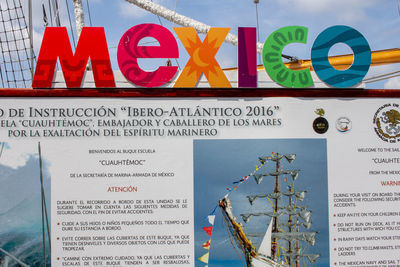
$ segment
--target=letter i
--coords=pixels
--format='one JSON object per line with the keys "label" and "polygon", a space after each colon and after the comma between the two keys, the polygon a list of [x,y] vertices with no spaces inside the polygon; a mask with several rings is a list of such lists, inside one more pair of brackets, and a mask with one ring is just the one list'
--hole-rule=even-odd
{"label": "letter i", "polygon": [[239,27],[238,30],[238,80],[240,88],[245,87],[250,87],[257,88],[257,47],[256,28],[252,27]]}

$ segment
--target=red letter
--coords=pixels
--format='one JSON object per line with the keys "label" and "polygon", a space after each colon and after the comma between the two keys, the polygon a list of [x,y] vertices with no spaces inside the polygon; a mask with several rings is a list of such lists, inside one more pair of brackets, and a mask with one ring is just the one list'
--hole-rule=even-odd
{"label": "red letter", "polygon": [[51,88],[54,75],[55,66],[58,58],[59,58],[67,88],[79,88],[81,85],[89,57],[90,57],[93,71],[94,79],[96,87],[115,87],[115,83],[110,61],[104,30],[102,27],[83,27],[74,56],[73,54],[66,27],[47,27],[44,35],[32,84],[32,88]]}
{"label": "red letter", "polygon": [[[150,72],[144,71],[139,67],[137,59],[140,58],[179,58],[179,52],[177,43],[174,37],[170,31],[164,27],[156,24],[140,24],[129,29],[122,37],[119,43],[117,57],[120,70],[127,80],[138,86],[149,87],[154,87],[161,86],[170,81],[175,75],[178,69],[176,66],[161,66],[156,71]],[[159,42],[160,46],[140,46],[139,41],[146,37],[153,37]]]}

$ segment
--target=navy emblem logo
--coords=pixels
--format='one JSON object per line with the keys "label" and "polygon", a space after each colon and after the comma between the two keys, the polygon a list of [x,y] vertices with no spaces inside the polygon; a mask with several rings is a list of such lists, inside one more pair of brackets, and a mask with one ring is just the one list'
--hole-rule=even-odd
{"label": "navy emblem logo", "polygon": [[400,119],[399,104],[385,104],[378,109],[374,116],[373,121],[374,125],[374,129],[376,133],[383,141],[391,143],[395,143],[400,141]]}

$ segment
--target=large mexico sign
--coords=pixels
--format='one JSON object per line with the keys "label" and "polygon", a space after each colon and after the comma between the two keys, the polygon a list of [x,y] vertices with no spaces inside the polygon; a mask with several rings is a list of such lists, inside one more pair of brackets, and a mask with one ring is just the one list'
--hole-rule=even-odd
{"label": "large mexico sign", "polygon": [[[32,84],[32,88],[51,88],[55,72],[55,68],[58,58],[68,88],[77,88],[81,87],[89,57],[90,58],[96,87],[114,88],[115,84],[104,29],[100,27],[83,27],[75,53],[73,53],[66,28],[62,27],[48,27],[45,31]],[[346,26],[337,25],[329,28],[320,33],[314,42],[311,52],[312,65],[319,78],[325,83],[332,87],[343,88],[354,86],[363,80],[369,69],[371,61],[371,52],[368,42],[362,34],[353,28]],[[150,88],[163,86],[169,82],[177,75],[178,67],[174,66],[162,66],[151,72],[143,70],[138,63],[138,58],[179,58],[179,51],[177,42],[172,33],[165,27],[154,24],[141,24],[133,27],[124,33],[119,43],[117,57],[119,68],[126,79],[137,86]],[[190,57],[184,68],[175,82],[174,87],[195,87],[203,73],[212,87],[221,88],[230,88],[231,84],[224,73],[215,57],[231,28],[211,28],[202,42],[194,28],[182,27],[174,30]],[[264,43],[262,56],[265,70],[274,82],[286,87],[305,88],[314,85],[309,69],[297,70],[288,69],[283,63],[281,55],[285,46],[292,43],[307,43],[308,28],[299,26],[290,26],[278,29],[269,36]],[[256,34],[256,29],[251,27],[239,27],[238,32],[238,75],[239,87],[257,87]],[[329,63],[328,56],[330,48],[338,43],[346,43],[354,52],[354,61],[350,68],[343,70],[337,70]],[[142,39],[148,37],[154,38],[159,42],[159,46],[145,46],[138,44]]]}

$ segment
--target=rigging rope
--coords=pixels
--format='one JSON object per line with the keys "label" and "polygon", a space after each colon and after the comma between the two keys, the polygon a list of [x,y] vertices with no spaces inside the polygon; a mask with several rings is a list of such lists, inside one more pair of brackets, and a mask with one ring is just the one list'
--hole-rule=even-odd
{"label": "rigging rope", "polygon": [[3,152],[4,146],[4,142],[1,142],[1,146],[0,155],[0,159],[1,157]]}
{"label": "rigging rope", "polygon": [[44,265],[42,266],[46,267],[47,260],[46,253],[46,242],[45,225],[46,223],[49,243],[49,250],[50,254],[49,255],[51,259],[51,237],[50,233],[48,215],[47,210],[46,197],[45,193],[43,177],[42,166],[41,147],[39,141],[38,146],[39,161],[40,173],[41,193],[42,211],[42,220],[43,248]]}
{"label": "rigging rope", "polygon": [[53,26],[53,22],[52,11],[51,0],[48,0],[49,11],[50,17],[50,26]]}
{"label": "rigging rope", "polygon": [[42,169],[40,153],[40,144],[39,142],[38,149],[39,153],[40,171],[41,192],[41,208],[42,226],[42,236],[43,254],[43,266],[46,267],[46,249],[45,230],[45,224],[44,209],[45,209],[43,201],[44,194],[43,185]]}
{"label": "rigging rope", "polygon": [[[258,6],[259,2],[258,0],[254,0],[255,5],[256,9],[256,24],[257,38],[257,42],[260,42],[259,25],[259,17]],[[258,54],[259,65],[260,64],[262,64],[261,54]]]}
{"label": "rigging rope", "polygon": [[42,0],[42,6],[43,20],[45,29],[47,27],[49,23],[48,22],[47,13],[46,15],[46,10],[44,2],[44,0]]}
{"label": "rigging rope", "polygon": [[58,5],[59,0],[54,0],[54,2],[53,6],[55,10],[54,9],[55,16],[55,20],[56,26],[60,27],[61,25],[61,23],[59,13],[59,3]]}
{"label": "rigging rope", "polygon": [[[155,14],[157,17],[161,26],[163,26],[163,24],[159,15],[157,14]],[[181,70],[178,60],[175,58],[175,60],[177,64],[179,70]],[[167,65],[169,65],[171,61],[169,58],[167,61]],[[175,5],[175,12],[176,14],[176,10],[177,0],[176,0]],[[153,2],[153,0],[150,1]]]}
{"label": "rigging rope", "polygon": [[383,78],[370,81],[366,81],[365,83],[368,83],[366,84],[380,81],[386,80],[391,78],[395,78],[400,76],[400,74],[396,75],[390,76]]}
{"label": "rigging rope", "polygon": [[365,83],[371,83],[380,81],[396,77],[400,76],[400,71],[396,71],[394,72],[388,73],[367,78],[362,81]]}
{"label": "rigging rope", "polygon": [[[228,234],[230,242],[231,242],[232,246],[234,249],[240,260],[244,267],[245,266],[247,265],[244,263],[240,253],[239,253],[237,249],[234,241],[239,242],[234,238],[233,234],[230,229],[229,225],[230,225],[227,220],[226,216],[221,210],[223,220],[224,222],[225,228]],[[246,252],[244,249],[242,249],[244,256]]]}
{"label": "rigging rope", "polygon": [[397,0],[397,7],[399,15],[400,15],[400,0]]}
{"label": "rigging rope", "polygon": [[92,26],[91,14],[90,9],[89,1],[87,0],[86,0],[88,12],[88,14],[90,26]]}
{"label": "rigging rope", "polygon": [[68,2],[69,1],[65,0],[65,2],[67,10],[70,27],[70,30],[73,41],[74,46],[76,49],[76,44],[74,34],[72,23],[70,12],[68,4]]}
{"label": "rigging rope", "polygon": [[0,45],[1,49],[0,70],[0,74],[2,82],[2,87],[12,87],[16,88],[21,87],[29,88],[32,78],[32,61],[36,60],[34,54],[31,54],[30,40],[30,36],[28,27],[21,2],[21,0],[6,0],[4,5],[0,5]]}
{"label": "rigging rope", "polygon": [[383,77],[395,74],[400,73],[400,71],[396,71],[394,72],[388,73],[376,76],[372,76],[374,77],[364,79],[364,81],[374,80],[374,79]]}

